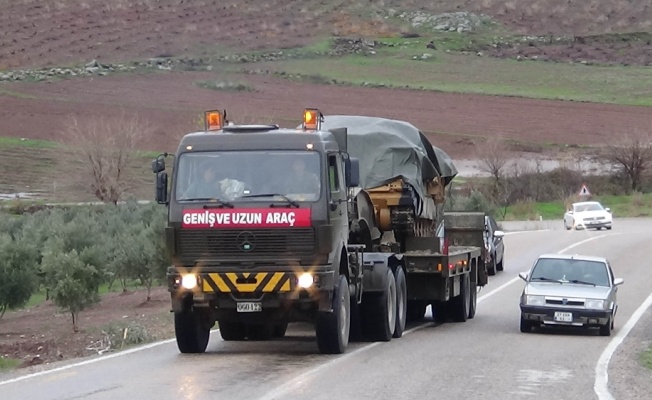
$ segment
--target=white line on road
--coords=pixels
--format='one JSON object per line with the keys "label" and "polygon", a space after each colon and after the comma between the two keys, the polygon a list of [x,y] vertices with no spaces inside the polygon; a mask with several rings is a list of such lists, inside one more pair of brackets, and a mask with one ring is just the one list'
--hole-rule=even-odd
{"label": "white line on road", "polygon": [[652,293],[647,298],[632,315],[628,321],[618,333],[610,342],[601,355],[597,363],[595,370],[595,377],[594,390],[600,400],[613,400],[614,398],[609,391],[608,386],[608,367],[610,360],[618,346],[623,342],[626,337],[643,315],[648,308],[652,305]]}

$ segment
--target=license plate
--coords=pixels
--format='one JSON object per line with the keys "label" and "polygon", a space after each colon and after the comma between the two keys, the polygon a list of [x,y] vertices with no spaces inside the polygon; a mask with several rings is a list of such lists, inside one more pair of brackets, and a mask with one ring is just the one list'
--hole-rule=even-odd
{"label": "license plate", "polygon": [[554,321],[559,322],[571,322],[573,321],[573,317],[572,313],[568,312],[555,312],[554,315]]}
{"label": "license plate", "polygon": [[236,306],[237,313],[238,312],[261,312],[262,310],[262,306],[260,302],[238,302]]}

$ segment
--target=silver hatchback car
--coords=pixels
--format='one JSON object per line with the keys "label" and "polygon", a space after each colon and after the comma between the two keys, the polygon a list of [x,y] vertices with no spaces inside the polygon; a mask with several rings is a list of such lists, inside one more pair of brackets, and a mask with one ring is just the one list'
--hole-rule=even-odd
{"label": "silver hatchback car", "polygon": [[529,273],[522,272],[518,275],[526,282],[520,301],[521,316],[520,323],[520,332],[529,332],[534,328],[544,325],[555,325],[585,327],[598,327],[600,335],[609,337],[614,326],[614,319],[618,308],[617,299],[618,286],[625,282],[620,278],[614,278],[612,269],[607,258],[579,255],[545,254],[539,257]]}

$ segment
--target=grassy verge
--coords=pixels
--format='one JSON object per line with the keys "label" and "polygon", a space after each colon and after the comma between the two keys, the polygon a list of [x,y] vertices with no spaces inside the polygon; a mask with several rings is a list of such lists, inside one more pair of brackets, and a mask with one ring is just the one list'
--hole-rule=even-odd
{"label": "grassy verge", "polygon": [[640,354],[640,361],[643,366],[647,368],[652,370],[652,346]]}
{"label": "grassy verge", "polygon": [[2,356],[0,356],[0,371],[4,371],[11,370],[15,368],[20,364],[20,360],[6,357]]}
{"label": "grassy verge", "polygon": [[[596,196],[592,199],[598,201],[604,206],[611,208],[614,218],[645,217],[652,217],[652,193],[642,194],[638,193],[633,195],[623,196],[616,196],[612,195],[600,196]],[[561,201],[546,203],[522,202],[508,207],[504,220],[538,220],[540,217],[545,220],[561,220],[565,211],[565,203]]]}
{"label": "grassy verge", "polygon": [[[352,55],[339,58],[300,59],[254,64],[249,68],[271,71],[287,79],[304,80],[312,83],[341,84],[391,87],[461,93],[525,97],[531,98],[581,101],[646,106],[652,106],[652,76],[646,67],[600,66],[547,62],[519,61],[467,55],[439,50],[425,49],[426,39],[404,40],[409,44],[392,47],[379,47],[375,55]],[[451,40],[450,47],[455,48],[461,45]],[[425,59],[420,58],[425,52],[432,56]]]}

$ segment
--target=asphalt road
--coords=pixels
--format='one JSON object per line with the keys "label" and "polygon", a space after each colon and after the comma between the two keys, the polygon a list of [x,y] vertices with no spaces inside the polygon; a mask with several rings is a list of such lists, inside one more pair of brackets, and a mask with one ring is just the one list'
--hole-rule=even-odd
{"label": "asphalt road", "polygon": [[[214,333],[206,355],[179,355],[174,342],[161,343],[110,355],[57,366],[54,370],[20,371],[20,375],[0,377],[0,399],[109,399],[128,398],[177,399],[341,399],[425,399],[438,398],[461,399],[609,399],[609,391],[627,392],[627,388],[608,388],[604,374],[611,371],[597,364],[608,365],[610,353],[604,351],[608,346],[614,349],[626,329],[625,324],[651,293],[652,269],[649,264],[652,239],[652,220],[616,220],[613,231],[565,231],[561,224],[547,224],[546,230],[521,232],[512,230],[527,228],[518,224],[505,224],[506,236],[505,270],[490,279],[490,284],[479,293],[478,315],[465,323],[448,323],[436,326],[429,321],[429,312],[422,322],[413,325],[403,338],[386,343],[353,343],[345,355],[324,357],[318,354],[313,332],[305,325],[292,326],[285,339],[268,342],[223,342],[218,333]],[[612,337],[601,337],[594,333],[558,330],[526,334],[520,333],[518,299],[524,283],[516,276],[529,268],[538,255],[547,252],[581,253],[605,256],[612,261],[615,274],[626,281],[619,291],[619,309]]]}

